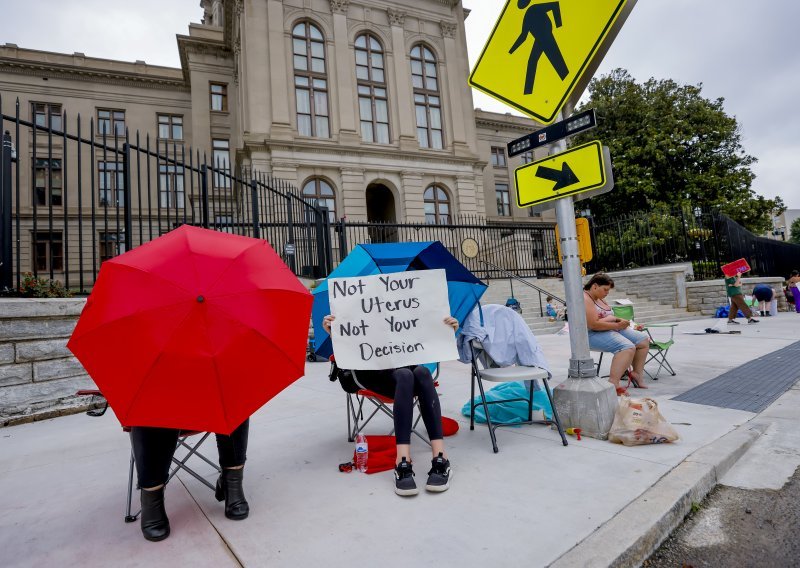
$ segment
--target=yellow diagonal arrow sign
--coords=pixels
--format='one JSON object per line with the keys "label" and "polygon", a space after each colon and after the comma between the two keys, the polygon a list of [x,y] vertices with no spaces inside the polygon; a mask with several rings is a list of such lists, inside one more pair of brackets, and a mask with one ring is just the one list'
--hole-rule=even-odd
{"label": "yellow diagonal arrow sign", "polygon": [[575,194],[595,189],[606,184],[607,176],[602,146],[599,141],[594,141],[531,163],[514,170],[517,190],[517,199],[519,207],[531,206]]}

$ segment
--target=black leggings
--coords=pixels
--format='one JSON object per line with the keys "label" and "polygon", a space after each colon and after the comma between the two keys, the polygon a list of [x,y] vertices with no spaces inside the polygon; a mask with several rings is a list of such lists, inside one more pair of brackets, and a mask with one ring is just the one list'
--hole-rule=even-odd
{"label": "black leggings", "polygon": [[394,400],[393,409],[396,444],[410,444],[413,415],[413,400],[415,395],[419,399],[421,415],[430,440],[439,440],[443,438],[442,431],[441,412],[438,395],[435,388],[431,373],[424,365],[411,368],[403,368],[375,371],[356,371],[356,379],[364,387],[376,393]]}
{"label": "black leggings", "polygon": [[[137,471],[139,487],[150,488],[163,484],[167,481],[170,467],[180,431],[175,429],[144,427],[131,427],[131,438]],[[240,466],[245,463],[249,429],[249,418],[229,435],[216,434],[216,438],[219,456],[219,463],[222,468],[228,468]]]}

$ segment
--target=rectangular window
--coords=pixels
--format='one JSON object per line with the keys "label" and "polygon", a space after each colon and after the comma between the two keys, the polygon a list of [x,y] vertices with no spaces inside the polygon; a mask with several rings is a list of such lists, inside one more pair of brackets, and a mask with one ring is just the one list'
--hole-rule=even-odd
{"label": "rectangular window", "polygon": [[50,128],[57,131],[61,131],[63,126],[62,115],[62,105],[50,103],[32,103],[33,120],[38,128]]}
{"label": "rectangular window", "polygon": [[327,91],[327,80],[319,78],[312,78],[296,75],[295,80],[295,90],[297,114],[297,123],[298,133],[302,136],[310,136],[322,138],[329,138],[329,115]]}
{"label": "rectangular window", "polygon": [[159,114],[157,115],[158,129],[158,138],[163,139],[179,141],[183,140],[183,115]]}
{"label": "rectangular window", "polygon": [[124,175],[122,162],[106,162],[98,161],[98,170],[99,207],[122,207],[124,204]]}
{"label": "rectangular window", "polygon": [[521,160],[523,164],[527,164],[532,162],[533,160],[533,151],[529,150],[520,155]]}
{"label": "rectangular window", "polygon": [[443,149],[443,128],[441,114],[441,102],[439,97],[426,94],[419,94],[415,93],[415,111],[417,126],[417,131],[420,147],[424,148]]}
{"label": "rectangular window", "polygon": [[213,150],[212,155],[212,167],[214,170],[214,187],[219,188],[231,188],[230,175],[231,171],[229,141],[224,139],[212,139],[212,146]]}
{"label": "rectangular window", "polygon": [[97,109],[97,120],[98,134],[104,134],[108,136],[125,136],[125,110],[101,109]]}
{"label": "rectangular window", "polygon": [[227,85],[220,83],[210,83],[210,110],[218,112],[228,112],[227,97]]}
{"label": "rectangular window", "polygon": [[159,174],[160,208],[176,208],[180,209],[184,208],[184,174],[183,167],[172,165],[161,165]]}
{"label": "rectangular window", "polygon": [[497,214],[500,216],[510,216],[509,187],[507,183],[495,183],[497,210]]}
{"label": "rectangular window", "polygon": [[501,147],[491,147],[491,160],[493,167],[500,168],[507,167],[506,155],[505,154],[505,149]]}
{"label": "rectangular window", "polygon": [[61,159],[41,159],[37,158],[35,163],[34,192],[33,196],[35,205],[40,206],[63,206],[62,195],[63,180],[62,171],[62,163]]}
{"label": "rectangular window", "polygon": [[34,236],[34,259],[35,267],[38,272],[61,271],[63,270],[63,237],[61,232],[36,232]]}
{"label": "rectangular window", "polygon": [[537,212],[532,208],[528,208],[528,216],[534,218],[541,218],[542,215],[541,212]]}
{"label": "rectangular window", "polygon": [[99,251],[101,263],[109,259],[119,255],[125,252],[125,232],[100,232],[99,234]]}

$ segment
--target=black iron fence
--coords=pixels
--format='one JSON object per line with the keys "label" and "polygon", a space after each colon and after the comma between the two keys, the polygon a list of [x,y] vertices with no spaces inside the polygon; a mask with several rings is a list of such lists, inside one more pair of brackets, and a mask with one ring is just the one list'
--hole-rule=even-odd
{"label": "black iron fence", "polygon": [[[506,278],[508,271],[523,277],[555,276],[560,270],[556,244],[554,224],[534,223],[487,222],[482,216],[460,216],[449,224],[403,223],[380,223],[342,219],[333,225],[334,236],[332,242],[334,249],[334,258],[343,259],[353,246],[360,243],[439,241],[463,264],[477,275],[484,278]],[[473,239],[477,244],[476,256],[466,256],[461,245],[467,239]]]}
{"label": "black iron fence", "polygon": [[587,266],[589,272],[621,270],[681,262],[691,262],[696,280],[721,278],[720,266],[742,257],[747,259],[754,275],[769,276],[786,276],[800,265],[800,246],[756,236],[717,210],[686,207],[672,210],[658,210],[638,213],[613,219],[593,219],[590,224],[594,258]]}
{"label": "black iron fence", "polygon": [[37,116],[32,123],[21,119],[19,100],[12,115],[5,115],[0,97],[2,145],[0,152],[0,290],[18,288],[24,272],[63,282],[68,289],[85,294],[92,286],[103,261],[151,240],[185,223],[232,233],[266,239],[298,276],[323,277],[333,268],[327,212],[306,200],[287,182],[241,167],[230,167],[228,158],[216,154],[211,157],[185,146],[181,141],[157,139],[128,132],[120,122],[75,118],[73,134],[66,114]]}

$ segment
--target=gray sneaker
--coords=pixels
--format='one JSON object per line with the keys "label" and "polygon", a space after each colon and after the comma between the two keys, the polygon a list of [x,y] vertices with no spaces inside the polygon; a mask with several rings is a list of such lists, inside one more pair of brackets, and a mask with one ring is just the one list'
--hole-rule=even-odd
{"label": "gray sneaker", "polygon": [[759,320],[756,319],[752,317],[747,320],[747,322],[748,324],[759,323]]}
{"label": "gray sneaker", "polygon": [[395,494],[402,496],[410,496],[417,495],[419,491],[414,480],[414,475],[411,463],[407,461],[404,456],[394,470],[395,478]]}
{"label": "gray sneaker", "polygon": [[740,325],[740,323],[738,321],[734,320],[728,320],[727,324],[730,325]]}
{"label": "gray sneaker", "polygon": [[428,492],[445,492],[449,487],[451,475],[451,469],[449,460],[445,459],[440,451],[437,457],[432,460],[432,465],[431,469],[428,473],[428,479],[425,487]]}

